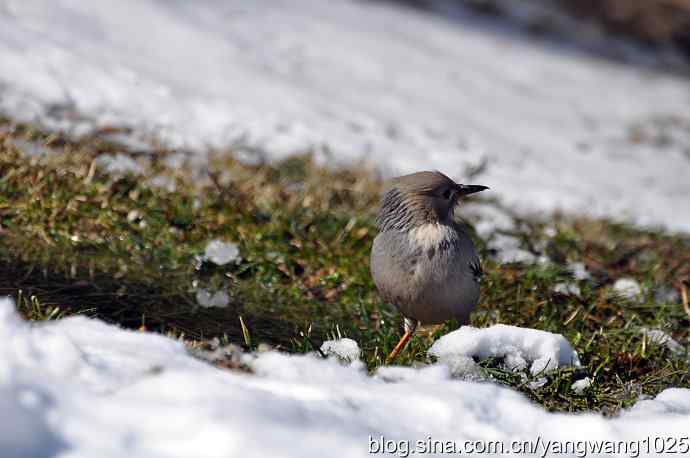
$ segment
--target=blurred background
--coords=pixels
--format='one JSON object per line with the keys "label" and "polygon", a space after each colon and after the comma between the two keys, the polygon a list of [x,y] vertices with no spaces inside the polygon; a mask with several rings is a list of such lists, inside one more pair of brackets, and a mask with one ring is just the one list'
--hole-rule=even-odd
{"label": "blurred background", "polygon": [[153,154],[159,146],[192,156],[201,165],[210,152],[231,151],[233,156],[250,162],[275,160],[308,152],[324,164],[347,165],[364,162],[384,176],[436,168],[458,179],[480,178],[492,187],[503,202],[521,211],[567,211],[683,230],[690,230],[690,215],[685,211],[690,190],[690,133],[688,70],[688,2],[683,0],[603,1],[531,0],[339,0],[334,2],[263,0],[244,2],[203,0],[195,3],[123,0],[116,9],[108,1],[5,1],[0,4],[0,112],[9,120],[30,123],[77,138],[95,134]]}
{"label": "blurred background", "polygon": [[[642,0],[638,1],[616,0],[519,0],[515,1],[495,0],[398,0],[382,0],[391,1],[427,11],[449,16],[462,15],[464,9],[496,18],[516,22],[526,27],[536,34],[553,34],[567,37],[576,42],[585,27],[596,27],[600,32],[623,37],[643,43],[656,46],[673,46],[690,56],[690,2],[686,0]],[[579,31],[571,26],[577,22],[581,26]]]}

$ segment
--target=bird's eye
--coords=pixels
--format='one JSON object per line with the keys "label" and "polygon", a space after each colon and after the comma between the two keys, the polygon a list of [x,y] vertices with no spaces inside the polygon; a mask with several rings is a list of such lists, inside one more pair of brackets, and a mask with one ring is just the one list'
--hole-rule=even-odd
{"label": "bird's eye", "polygon": [[447,200],[450,199],[452,193],[450,189],[443,190],[442,197]]}

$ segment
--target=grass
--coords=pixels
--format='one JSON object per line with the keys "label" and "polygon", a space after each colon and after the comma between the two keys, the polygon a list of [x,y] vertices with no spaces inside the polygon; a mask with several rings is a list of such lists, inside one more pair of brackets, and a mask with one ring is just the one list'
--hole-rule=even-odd
{"label": "grass", "polygon": [[[4,120],[0,121],[0,293],[16,297],[18,309],[27,319],[44,320],[80,313],[128,327],[169,334],[202,346],[213,337],[251,349],[265,343],[289,352],[315,351],[323,340],[342,334],[359,342],[367,368],[373,372],[400,338],[400,315],[379,299],[368,272],[368,254],[375,231],[373,220],[382,183],[363,167],[332,171],[316,165],[307,154],[273,164],[248,165],[237,162],[225,151],[197,168],[178,166],[192,159],[171,151],[138,152],[96,136],[75,141]],[[503,323],[561,333],[574,345],[583,363],[582,369],[565,368],[549,374],[540,388],[531,383],[535,378],[503,369],[497,360],[480,362],[487,377],[516,388],[551,411],[595,410],[610,414],[666,387],[690,387],[688,358],[652,342],[639,331],[641,327],[663,329],[681,343],[688,342],[690,320],[676,296],[661,297],[655,290],[678,291],[690,278],[690,237],[611,221],[561,215],[536,216],[512,215],[516,229],[507,234],[496,232],[477,239],[486,272],[480,303],[470,323],[478,328]],[[519,241],[523,249],[550,262],[501,264],[491,247],[495,237],[510,235]],[[438,329],[417,334],[396,362],[405,365],[429,363],[426,351],[435,338],[457,327],[448,322]],[[243,261],[219,267],[199,259],[207,243],[215,238],[238,244]],[[641,301],[633,301],[612,293],[611,284],[621,277],[634,277],[646,291]],[[106,172],[107,158],[121,153],[139,163],[141,174]],[[228,307],[201,308],[194,297],[200,288],[228,293]],[[593,278],[576,281],[566,266],[572,261],[584,262]],[[572,392],[571,383],[586,376],[593,378],[593,385],[580,396]],[[580,295],[553,292],[554,285],[565,281],[578,284]],[[27,150],[47,148],[52,153],[26,155]],[[498,202],[480,201],[479,206],[501,207]]]}

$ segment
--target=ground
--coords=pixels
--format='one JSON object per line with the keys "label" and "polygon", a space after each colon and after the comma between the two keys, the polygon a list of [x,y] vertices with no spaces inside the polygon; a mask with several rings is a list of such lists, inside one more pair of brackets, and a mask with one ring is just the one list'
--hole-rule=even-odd
{"label": "ground", "polygon": [[[370,279],[368,260],[381,181],[364,169],[331,170],[316,165],[305,155],[274,164],[244,165],[226,154],[190,176],[184,167],[165,166],[166,150],[142,159],[119,145],[92,138],[77,142],[6,121],[2,150],[3,287],[6,294],[17,297],[20,308],[28,319],[46,319],[78,313],[135,329],[141,328],[185,339],[191,347],[208,345],[213,337],[252,350],[262,343],[290,352],[314,352],[325,339],[348,336],[360,344],[368,371],[379,368],[400,335],[401,319],[393,307],[381,301]],[[480,303],[470,324],[483,328],[499,322],[563,334],[579,353],[583,368],[565,368],[549,377],[547,384],[534,388],[531,379],[503,368],[494,361],[483,361],[484,371],[499,382],[513,386],[551,410],[599,410],[608,414],[669,387],[688,387],[688,359],[645,334],[643,329],[660,329],[679,342],[687,342],[689,317],[681,304],[682,283],[690,274],[690,240],[687,236],[634,227],[612,221],[554,214],[528,217],[511,214],[511,229],[478,230],[489,211],[504,212],[496,201],[479,199],[467,206],[465,221],[479,246],[485,272]],[[458,326],[453,322],[415,337],[396,363],[407,365],[430,362],[426,351],[434,339]],[[242,259],[220,266],[202,258],[207,244],[214,239],[236,243]],[[134,172],[106,172],[114,157],[127,157],[139,165]],[[641,290],[629,297],[613,288],[618,279],[633,279]],[[576,395],[569,386],[587,376],[595,381],[585,396]],[[209,296],[222,290],[228,297],[216,308],[199,299],[200,292]],[[508,254],[524,262],[501,262]],[[27,155],[28,144],[44,151]],[[579,264],[581,272],[574,275],[572,267]]]}

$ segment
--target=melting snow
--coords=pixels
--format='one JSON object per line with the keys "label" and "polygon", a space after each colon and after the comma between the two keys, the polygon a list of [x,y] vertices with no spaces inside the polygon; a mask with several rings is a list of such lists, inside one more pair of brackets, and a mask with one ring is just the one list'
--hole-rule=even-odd
{"label": "melting snow", "polygon": [[682,354],[686,352],[685,348],[668,334],[660,329],[655,329],[641,328],[640,332],[649,339],[649,341],[659,345],[664,345],[669,350],[673,353],[678,354]]}
{"label": "melting snow", "polygon": [[481,329],[465,326],[438,339],[429,350],[430,354],[437,357],[441,362],[448,362],[454,366],[458,357],[465,362],[473,356],[482,359],[493,357],[504,359],[504,363],[508,368],[521,370],[529,368],[530,373],[534,375],[568,365],[580,366],[578,355],[564,337],[560,335],[538,330],[498,324],[487,328]]}
{"label": "melting snow", "polygon": [[570,282],[562,282],[554,285],[552,289],[553,292],[561,294],[568,295],[580,296],[581,291],[578,285],[574,283]]}
{"label": "melting snow", "polygon": [[629,278],[619,278],[614,284],[612,288],[614,292],[626,298],[631,299],[640,299],[642,292],[641,288],[639,284],[635,279]]}
{"label": "melting snow", "polygon": [[[12,301],[5,299],[0,302],[0,405],[7,424],[0,431],[0,449],[4,458],[40,456],[88,457],[98,456],[219,457],[276,456],[320,457],[325,456],[366,457],[372,440],[379,438],[423,440],[499,440],[509,447],[512,440],[594,440],[635,441],[648,436],[685,436],[690,418],[690,389],[669,389],[610,420],[595,414],[550,414],[515,391],[498,385],[453,379],[446,365],[438,364],[419,369],[396,367],[381,368],[373,378],[361,366],[343,365],[334,358],[324,359],[315,355],[288,355],[271,351],[242,357],[242,363],[250,367],[254,374],[221,370],[189,355],[183,344],[160,335],[128,331],[83,317],[72,317],[60,321],[35,324],[25,323],[15,314]],[[548,352],[559,339],[540,336],[533,341],[550,342]],[[511,331],[511,335],[534,335],[529,330]],[[344,346],[353,351],[355,345],[347,342]]]}
{"label": "melting snow", "polygon": [[571,385],[571,389],[577,394],[582,394],[584,393],[586,389],[590,387],[592,383],[592,379],[588,377],[579,380],[575,382]]}
{"label": "melting snow", "polygon": [[241,258],[238,245],[235,243],[218,240],[213,240],[208,243],[205,249],[204,258],[209,261],[217,265],[224,265],[233,262],[239,262]]}
{"label": "melting snow", "polygon": [[352,362],[358,361],[361,355],[361,351],[358,345],[354,340],[347,338],[341,338],[336,340],[329,340],[324,342],[320,348],[323,353],[327,355],[332,355],[345,361]]}
{"label": "melting snow", "polygon": [[[486,160],[488,166],[480,181],[516,209],[584,211],[690,230],[688,141],[673,124],[663,127],[674,141],[661,145],[632,134],[668,116],[687,112],[690,90],[686,80],[651,70],[642,71],[554,46],[541,46],[516,35],[483,30],[468,23],[459,25],[388,5],[337,0],[222,2],[158,2],[150,0],[33,2],[6,0],[0,7],[0,110],[19,120],[38,122],[79,135],[104,126],[128,126],[141,139],[151,135],[171,145],[201,152],[213,147],[260,151],[271,158],[312,149],[339,162],[367,157],[389,173],[438,168],[459,178],[464,167]],[[366,456],[369,437],[510,440],[517,438],[554,440],[599,439],[631,441],[650,436],[685,436],[690,419],[690,389],[669,389],[610,420],[597,415],[550,414],[507,387],[452,378],[453,372],[472,372],[473,357],[503,356],[508,365],[536,372],[579,362],[563,336],[500,325],[484,330],[463,328],[440,339],[430,350],[443,362],[421,369],[388,367],[369,377],[359,365],[340,365],[337,359],[267,353],[243,356],[254,376],[221,370],[189,356],[182,344],[157,335],[126,331],[81,317],[34,325],[20,321],[8,299],[0,302],[0,408],[7,423],[0,431],[0,448],[4,457],[47,456],[331,456]],[[207,259],[223,264],[239,260],[238,246],[219,241]],[[138,173],[130,158],[119,155],[99,160],[104,168]],[[637,282],[619,283],[613,289],[641,294]],[[354,356],[354,345],[337,343],[338,349]]]}
{"label": "melting snow", "polygon": [[[565,43],[540,43],[521,34],[473,22],[471,17],[458,18],[458,23],[381,2],[303,0],[296,2],[265,0],[220,2],[203,0],[194,3],[145,0],[41,1],[5,0],[0,9],[0,110],[19,120],[38,122],[78,134],[103,127],[128,127],[136,137],[160,139],[171,146],[201,152],[210,148],[257,152],[270,159],[310,150],[338,162],[367,159],[389,174],[437,168],[459,178],[467,168],[485,161],[487,168],[478,179],[511,206],[523,210],[564,210],[634,219],[645,224],[663,223],[674,229],[690,229],[690,213],[685,211],[690,187],[690,163],[686,151],[690,144],[685,127],[690,88],[685,79],[655,70],[612,62],[583,52]],[[672,140],[656,143],[659,134]]]}
{"label": "melting snow", "polygon": [[133,159],[127,155],[121,154],[109,155],[105,154],[103,155],[99,155],[96,160],[96,164],[109,174],[120,175],[130,173],[134,175],[139,175],[143,173],[143,167]]}
{"label": "melting snow", "polygon": [[576,280],[587,280],[591,279],[591,274],[587,270],[585,265],[581,262],[573,262],[568,264],[569,269],[573,274]]}
{"label": "melting snow", "polygon": [[223,291],[217,291],[213,292],[202,288],[198,288],[195,295],[198,304],[203,307],[225,307],[229,304],[230,298],[227,292]]}

